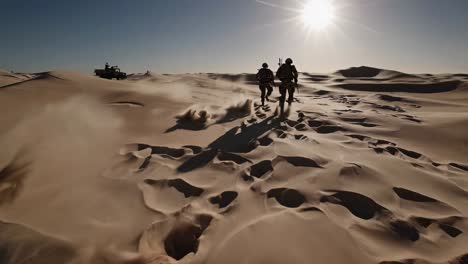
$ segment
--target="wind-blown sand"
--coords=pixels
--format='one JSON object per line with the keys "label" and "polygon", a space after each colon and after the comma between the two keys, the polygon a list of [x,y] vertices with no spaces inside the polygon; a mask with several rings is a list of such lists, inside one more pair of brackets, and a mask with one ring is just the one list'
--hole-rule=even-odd
{"label": "wind-blown sand", "polygon": [[270,264],[299,263],[384,263],[449,264],[468,263],[468,74],[417,75],[360,66],[327,75],[301,73],[298,100],[288,109],[286,119],[278,116],[277,101],[261,107],[254,75],[191,74],[181,75],[135,74],[125,81],[112,81],[70,72],[50,72],[31,75],[0,72],[0,263],[84,264],[89,263],[204,263],[209,264],[266,263]]}

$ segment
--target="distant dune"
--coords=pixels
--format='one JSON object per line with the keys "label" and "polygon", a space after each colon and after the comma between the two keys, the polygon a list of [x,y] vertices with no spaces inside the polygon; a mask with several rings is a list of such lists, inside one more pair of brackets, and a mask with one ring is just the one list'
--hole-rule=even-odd
{"label": "distant dune", "polygon": [[336,75],[345,77],[349,79],[334,79],[340,83],[335,86],[350,90],[376,92],[396,92],[419,93],[438,93],[451,91],[460,88],[466,87],[463,79],[463,75],[442,75],[436,76],[429,74],[423,74],[419,75],[407,74],[396,71],[386,70],[362,66],[363,67],[356,67],[338,71],[334,74]]}
{"label": "distant dune", "polygon": [[279,116],[277,87],[266,106],[261,106],[254,74],[159,74],[150,72],[130,75],[123,81],[113,81],[73,72],[57,71],[33,74],[19,74],[0,70],[0,263],[95,264],[111,263],[136,264],[189,263],[194,264],[283,263],[468,264],[468,74],[411,74],[363,66],[341,70],[331,74],[301,73],[296,101]]}
{"label": "distant dune", "polygon": [[34,77],[34,75],[30,74],[13,73],[8,71],[2,70],[0,68],[0,87],[3,86],[20,82],[30,79]]}
{"label": "distant dune", "polygon": [[380,79],[403,78],[420,78],[416,75],[408,74],[392,70],[388,70],[370,67],[364,66],[359,67],[354,67],[347,69],[340,70],[335,73],[335,75],[340,75],[347,78],[374,78]]}

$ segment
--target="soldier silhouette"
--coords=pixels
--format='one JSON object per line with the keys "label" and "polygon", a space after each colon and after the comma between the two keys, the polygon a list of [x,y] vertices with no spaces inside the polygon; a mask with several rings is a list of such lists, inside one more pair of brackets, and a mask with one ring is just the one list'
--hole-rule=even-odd
{"label": "soldier silhouette", "polygon": [[288,104],[291,105],[293,101],[294,97],[294,93],[298,82],[298,73],[296,67],[291,63],[293,63],[292,59],[288,58],[285,62],[285,64],[281,64],[276,74],[276,76],[280,79],[281,83],[279,87],[280,95],[280,109],[282,114],[284,111],[284,105],[286,98],[286,93],[288,93]]}
{"label": "soldier silhouette", "polygon": [[259,88],[261,92],[261,101],[263,106],[265,102],[265,98],[268,102],[269,101],[268,97],[272,94],[273,90],[274,80],[274,74],[269,68],[268,70],[268,65],[267,63],[263,63],[261,68],[256,75],[256,78],[259,82]]}

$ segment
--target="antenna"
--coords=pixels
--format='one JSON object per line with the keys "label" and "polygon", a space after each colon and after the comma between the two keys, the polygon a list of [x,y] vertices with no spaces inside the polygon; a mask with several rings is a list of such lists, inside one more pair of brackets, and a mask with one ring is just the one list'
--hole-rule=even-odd
{"label": "antenna", "polygon": [[282,58],[279,58],[279,62],[278,64],[280,67],[283,63],[281,62],[283,61]]}

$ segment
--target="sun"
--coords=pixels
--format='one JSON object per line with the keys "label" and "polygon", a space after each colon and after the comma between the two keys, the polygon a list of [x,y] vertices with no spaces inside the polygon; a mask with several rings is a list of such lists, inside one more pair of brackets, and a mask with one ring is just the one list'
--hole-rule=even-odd
{"label": "sun", "polygon": [[307,0],[301,12],[301,17],[304,24],[307,28],[319,31],[323,30],[332,23],[335,15],[334,12],[334,8],[332,0]]}

